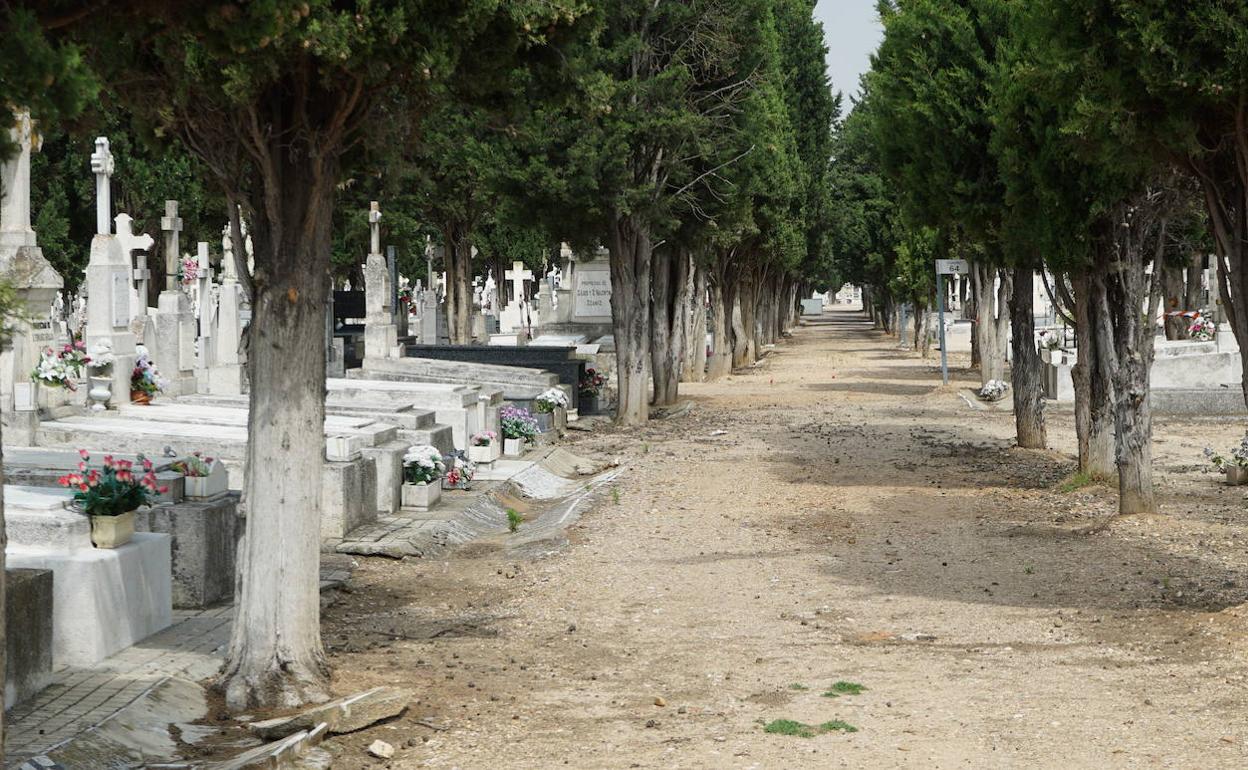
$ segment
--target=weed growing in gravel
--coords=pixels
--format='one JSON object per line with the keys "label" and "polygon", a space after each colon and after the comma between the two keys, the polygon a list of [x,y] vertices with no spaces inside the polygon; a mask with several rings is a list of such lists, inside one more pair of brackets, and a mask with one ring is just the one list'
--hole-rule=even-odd
{"label": "weed growing in gravel", "polygon": [[1076,472],[1059,484],[1058,490],[1063,493],[1071,493],[1096,482],[1090,475],[1082,472]]}
{"label": "weed growing in gravel", "polygon": [[509,508],[506,511],[510,532],[515,533],[524,519],[522,515],[513,509]]}
{"label": "weed growing in gravel", "polygon": [[823,693],[823,697],[838,697],[842,695],[858,695],[867,690],[865,686],[855,683],[841,680],[834,683],[829,690]]}
{"label": "weed growing in gravel", "polygon": [[828,721],[816,726],[788,719],[777,719],[767,724],[764,728],[765,733],[808,738],[834,731],[847,732],[857,732],[857,728],[840,720]]}
{"label": "weed growing in gravel", "polygon": [[808,687],[802,684],[798,683],[793,683],[788,686],[789,690],[800,691],[805,691],[809,689]]}
{"label": "weed growing in gravel", "polygon": [[618,488],[612,488],[611,492],[612,496],[613,504],[619,505],[621,501],[621,496],[620,492]]}

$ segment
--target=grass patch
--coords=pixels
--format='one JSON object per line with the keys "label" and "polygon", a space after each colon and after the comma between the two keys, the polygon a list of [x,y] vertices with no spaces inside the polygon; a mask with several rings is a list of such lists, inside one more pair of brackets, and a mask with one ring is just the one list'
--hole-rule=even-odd
{"label": "grass patch", "polygon": [[857,732],[857,728],[840,720],[833,720],[817,725],[811,725],[793,720],[785,719],[778,719],[764,725],[764,733],[806,738],[810,738],[831,732]]}
{"label": "grass patch", "polygon": [[793,683],[788,685],[788,689],[796,691],[805,691],[809,689],[808,687],[802,684],[798,683]]}
{"label": "grass patch", "polygon": [[506,511],[508,521],[509,531],[515,533],[519,528],[524,519],[523,515],[513,509],[509,508]]}
{"label": "grass patch", "polygon": [[1058,491],[1069,494],[1078,490],[1096,483],[1096,479],[1087,473],[1080,472],[1076,472],[1061,482],[1058,486]]}
{"label": "grass patch", "polygon": [[865,686],[856,683],[845,681],[837,681],[831,686],[829,690],[823,693],[823,697],[838,697],[842,695],[858,695],[867,690]]}
{"label": "grass patch", "polygon": [[620,492],[618,488],[612,488],[611,492],[613,504],[620,505],[621,500],[621,496]]}

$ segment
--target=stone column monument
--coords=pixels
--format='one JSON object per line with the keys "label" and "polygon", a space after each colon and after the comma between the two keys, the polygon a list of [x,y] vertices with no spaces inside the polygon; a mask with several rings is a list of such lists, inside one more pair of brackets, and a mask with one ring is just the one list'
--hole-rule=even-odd
{"label": "stone column monument", "polygon": [[0,409],[4,414],[5,442],[31,444],[37,426],[35,398],[30,376],[42,349],[53,344],[55,335],[49,312],[57,293],[63,288],[63,279],[44,257],[31,224],[30,185],[30,157],[39,147],[39,139],[28,114],[20,112],[16,125],[9,129],[11,138],[19,149],[18,153],[0,166],[0,277],[14,285],[24,318],[12,320],[12,343],[0,352]]}
{"label": "stone column monument", "polygon": [[370,205],[369,217],[370,229],[370,252],[367,257],[364,273],[366,310],[365,329],[365,347],[364,360],[402,357],[398,345],[398,335],[393,312],[393,295],[390,269],[380,247],[380,224],[381,214],[378,202],[374,201]]}

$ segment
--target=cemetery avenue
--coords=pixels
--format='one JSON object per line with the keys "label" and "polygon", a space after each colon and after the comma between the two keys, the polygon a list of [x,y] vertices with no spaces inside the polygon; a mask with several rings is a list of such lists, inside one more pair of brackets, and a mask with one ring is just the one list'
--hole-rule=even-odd
{"label": "cemetery avenue", "polygon": [[[1116,497],[1109,486],[1068,487],[1074,449],[1070,410],[1049,413],[1053,434],[1071,438],[1051,452],[1013,449],[1010,412],[973,409],[958,394],[976,383],[965,356],[952,355],[953,383],[941,388],[937,361],[904,351],[857,313],[839,310],[801,327],[758,366],[719,383],[689,386],[693,409],[635,431],[573,436],[575,453],[620,459],[621,475],[568,532],[568,540],[513,548],[514,536],[482,541],[444,559],[364,562],[344,591],[327,596],[325,638],[342,692],[393,683],[414,688],[420,700],[398,721],[329,742],[336,768],[373,767],[363,749],[378,737],[401,747],[391,767],[851,767],[1097,767],[1152,766],[1243,767],[1248,724],[1238,700],[1248,668],[1243,657],[1245,570],[1242,492],[1215,483],[1195,464],[1193,428],[1233,443],[1238,428],[1204,419],[1166,418],[1156,426],[1162,515],[1115,519]],[[837,719],[858,729],[803,738],[763,731],[780,718],[816,726]],[[861,693],[825,697],[837,682],[862,685]]]}

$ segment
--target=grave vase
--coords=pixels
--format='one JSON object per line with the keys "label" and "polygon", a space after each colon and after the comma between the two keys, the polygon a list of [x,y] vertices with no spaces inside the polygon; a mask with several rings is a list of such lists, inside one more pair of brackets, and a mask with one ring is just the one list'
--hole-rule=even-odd
{"label": "grave vase", "polygon": [[541,433],[547,433],[552,431],[555,426],[555,418],[553,413],[536,412],[532,415]]}
{"label": "grave vase", "polygon": [[118,548],[130,542],[135,532],[135,510],[114,516],[104,515],[90,515],[92,541],[96,548],[107,549],[113,549]]}
{"label": "grave vase", "polygon": [[470,446],[468,452],[468,457],[469,461],[475,464],[488,464],[493,462],[498,456],[498,447],[496,442],[491,442],[483,446]]}
{"label": "grave vase", "polygon": [[1234,466],[1227,466],[1225,469],[1225,476],[1228,484],[1236,486],[1248,484],[1248,467]]}
{"label": "grave vase", "polygon": [[521,457],[524,453],[526,440],[517,438],[506,438],[504,441],[503,451],[505,456],[512,457]]}
{"label": "grave vase", "polygon": [[442,489],[441,482],[435,483],[403,484],[401,488],[401,504],[403,508],[422,512],[426,512],[437,505],[440,499]]}
{"label": "grave vase", "polygon": [[185,498],[211,498],[225,493],[228,489],[228,478],[223,472],[206,476],[185,476]]}
{"label": "grave vase", "polygon": [[600,393],[595,393],[591,395],[580,393],[578,401],[578,413],[584,415],[593,415],[601,413],[602,409],[602,401]]}
{"label": "grave vase", "polygon": [[72,393],[68,388],[35,382],[33,386],[36,394],[36,402],[40,410],[47,412],[71,404]]}
{"label": "grave vase", "polygon": [[91,402],[91,409],[95,411],[101,411],[105,409],[111,397],[111,388],[112,382],[111,377],[107,376],[89,377],[90,389],[88,394]]}

